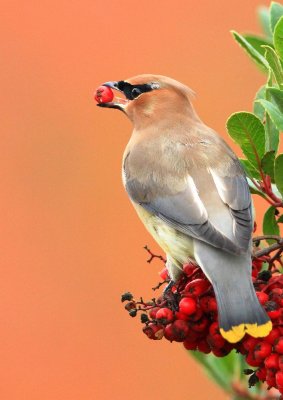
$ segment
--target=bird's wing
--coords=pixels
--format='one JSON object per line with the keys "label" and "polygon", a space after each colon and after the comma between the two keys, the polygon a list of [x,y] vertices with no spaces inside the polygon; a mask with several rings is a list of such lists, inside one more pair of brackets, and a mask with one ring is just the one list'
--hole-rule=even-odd
{"label": "bird's wing", "polygon": [[[236,241],[241,248],[248,250],[250,245],[251,235],[253,228],[252,206],[250,193],[247,181],[245,175],[240,169],[236,159],[232,165],[232,170],[229,174],[223,175],[223,173],[219,173],[216,169],[211,168],[210,171],[220,197],[223,202],[228,205],[233,219],[234,224],[233,228]],[[237,174],[232,173],[237,169]]]}
{"label": "bird's wing", "polygon": [[198,194],[196,186],[192,177],[188,176],[186,183],[185,189],[175,194],[161,195],[153,195],[152,185],[149,184],[148,187],[141,185],[139,181],[135,179],[127,179],[126,184],[126,189],[131,199],[179,231],[209,244],[215,247],[220,248],[230,253],[239,254],[244,251],[239,245],[228,238],[221,232],[209,221],[209,217],[206,209]]}

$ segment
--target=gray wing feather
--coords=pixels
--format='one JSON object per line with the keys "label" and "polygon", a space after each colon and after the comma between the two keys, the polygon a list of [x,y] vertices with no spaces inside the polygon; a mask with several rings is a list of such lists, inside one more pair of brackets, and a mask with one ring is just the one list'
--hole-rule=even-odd
{"label": "gray wing feather", "polygon": [[190,236],[233,254],[239,254],[243,251],[239,247],[214,227],[212,223],[208,220],[208,214],[197,192],[192,177],[185,190],[176,194],[167,196],[159,196],[146,200],[137,195],[142,191],[137,191],[138,185],[136,180],[128,180],[126,184],[126,189],[133,201],[137,202],[143,207],[179,231]]}
{"label": "gray wing feather", "polygon": [[218,192],[223,202],[229,206],[234,223],[234,234],[237,242],[240,247],[247,250],[250,247],[251,235],[253,228],[253,222],[251,200],[248,184],[244,175],[226,176],[221,176],[211,169],[211,173],[215,183]]}

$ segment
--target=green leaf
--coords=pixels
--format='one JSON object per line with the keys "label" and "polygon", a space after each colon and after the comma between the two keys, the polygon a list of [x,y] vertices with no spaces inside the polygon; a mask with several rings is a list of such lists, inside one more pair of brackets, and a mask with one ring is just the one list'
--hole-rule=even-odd
{"label": "green leaf", "polygon": [[232,34],[234,38],[240,45],[256,63],[257,65],[263,69],[268,71],[269,66],[266,60],[261,53],[257,51],[243,36],[234,31],[231,31]]}
{"label": "green leaf", "polygon": [[275,151],[276,154],[278,149],[279,143],[279,131],[273,123],[272,123],[270,127],[270,129],[271,137],[269,138],[270,142],[271,143],[268,143],[267,151],[271,151],[271,150]]}
{"label": "green leaf", "polygon": [[280,191],[279,191],[277,187],[273,182],[271,185],[272,188],[271,188],[273,192],[275,195],[276,196],[280,199],[282,200],[282,195]]}
{"label": "green leaf", "polygon": [[260,105],[260,103],[255,100],[257,100],[266,98],[266,89],[265,85],[264,85],[260,87],[260,88],[257,92],[254,100],[253,111],[256,116],[260,119],[263,120],[265,116],[265,112],[264,108]]}
{"label": "green leaf", "polygon": [[281,17],[279,21],[277,23],[275,27],[274,34],[274,43],[275,49],[281,60],[283,61],[283,17]]}
{"label": "green leaf", "polygon": [[[273,151],[277,152],[279,143],[279,131],[271,121],[266,121],[269,122],[265,124],[266,140],[266,151],[275,150]],[[265,118],[265,110],[263,106],[258,102],[256,100],[262,99],[266,100],[267,94],[267,92],[270,98],[269,90],[270,92],[271,88],[270,88],[266,89],[266,86],[262,86],[258,91],[255,98],[254,102],[254,106],[253,110],[255,115],[259,117],[262,120],[266,119]],[[276,90],[280,92],[280,90],[273,88],[272,89]]]}
{"label": "green leaf", "polygon": [[274,172],[275,182],[278,189],[282,196],[283,196],[283,154],[281,154],[276,158],[275,163],[275,167]]}
{"label": "green leaf", "polygon": [[260,36],[255,35],[251,34],[242,34],[243,38],[259,53],[263,56],[264,56],[265,51],[263,47],[264,46],[268,46],[273,47],[273,45],[271,41],[267,39]]}
{"label": "green leaf", "polygon": [[279,59],[276,53],[272,47],[268,46],[264,46],[261,48],[265,49],[265,54],[264,54],[267,61],[278,84],[280,88],[283,88],[283,72],[281,64]]}
{"label": "green leaf", "polygon": [[262,99],[258,100],[257,100],[264,108],[270,117],[272,121],[278,130],[283,131],[283,115],[278,108],[278,107],[269,101]]}
{"label": "green leaf", "polygon": [[270,96],[269,96],[273,103],[276,104],[281,113],[283,114],[283,90],[280,90],[276,88],[272,87],[271,88],[267,88],[267,91]]}
{"label": "green leaf", "polygon": [[272,38],[272,32],[270,26],[270,17],[269,8],[265,6],[262,6],[258,8],[258,15],[261,26],[264,32],[268,38]]}
{"label": "green leaf", "polygon": [[209,377],[213,379],[218,385],[228,392],[231,392],[231,383],[233,380],[238,361],[238,355],[233,351],[228,355],[224,357],[220,358],[216,357],[211,354],[206,355],[196,351],[188,353],[191,355],[200,363],[203,365]]}
{"label": "green leaf", "polygon": [[239,144],[242,150],[246,157],[255,169],[260,170],[261,165],[260,161],[264,155],[265,151],[265,132],[264,127],[262,123],[254,114],[246,112],[239,112],[231,115],[227,122],[227,129],[229,134],[237,144]]}
{"label": "green leaf", "polygon": [[223,377],[220,372],[215,368],[211,365],[210,359],[211,355],[206,355],[201,353],[197,351],[192,351],[194,352],[190,352],[190,355],[198,361],[204,368],[209,377],[213,380],[221,387],[225,390],[228,391],[230,390],[228,379],[227,381],[224,375]]}
{"label": "green leaf", "polygon": [[261,178],[260,174],[257,169],[255,169],[253,165],[247,160],[245,159],[241,159],[241,158],[239,159],[242,166],[245,171],[246,175],[252,178],[258,179],[262,179]]}
{"label": "green leaf", "polygon": [[272,149],[272,151],[267,152],[264,156],[261,161],[261,165],[264,172],[266,174],[270,176],[272,182],[274,182],[274,167],[275,157],[275,153]]}
{"label": "green leaf", "polygon": [[271,31],[274,32],[275,25],[276,25],[278,21],[283,15],[283,6],[280,4],[276,2],[271,2],[270,11],[270,23]]}
{"label": "green leaf", "polygon": [[277,219],[277,223],[283,223],[283,215],[282,215]]}
{"label": "green leaf", "polygon": [[[247,180],[249,185],[250,193],[253,194],[258,195],[263,198],[265,199],[266,197],[264,193],[258,189],[257,188],[248,176]],[[254,215],[254,212],[253,213]]]}
{"label": "green leaf", "polygon": [[[263,223],[263,231],[264,235],[279,235],[279,227],[276,220],[275,215],[276,207],[275,209],[272,205],[271,207],[269,207],[264,216]],[[274,240],[270,240],[270,239],[266,241],[270,244],[274,243]]]}

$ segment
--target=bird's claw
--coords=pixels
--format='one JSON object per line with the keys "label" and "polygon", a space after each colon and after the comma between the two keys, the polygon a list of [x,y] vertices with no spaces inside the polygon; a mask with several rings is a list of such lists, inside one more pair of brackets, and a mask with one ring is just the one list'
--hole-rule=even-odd
{"label": "bird's claw", "polygon": [[173,311],[179,311],[179,305],[178,307],[179,302],[178,295],[172,292],[172,288],[175,284],[176,283],[172,280],[170,280],[170,281],[166,287],[165,288],[163,294],[164,299],[165,299],[172,310]]}

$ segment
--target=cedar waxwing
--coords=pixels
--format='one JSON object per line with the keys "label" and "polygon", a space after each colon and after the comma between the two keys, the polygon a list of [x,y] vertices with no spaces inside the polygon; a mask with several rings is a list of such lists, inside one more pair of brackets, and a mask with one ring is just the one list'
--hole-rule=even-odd
{"label": "cedar waxwing", "polygon": [[171,279],[176,282],[182,274],[182,265],[190,261],[197,262],[213,285],[218,305],[220,331],[223,337],[232,343],[240,341],[246,333],[254,337],[264,337],[270,332],[272,325],[269,318],[257,299],[251,278],[251,261],[253,221],[251,199],[249,189],[245,175],[237,157],[220,136],[200,120],[191,104],[192,91],[184,85],[170,78],[157,75],[140,75],[123,81],[103,83],[103,85],[124,93],[126,99],[115,98],[112,102],[97,104],[102,107],[121,109],[133,123],[134,129],[123,156],[123,183],[135,209],[147,229],[165,252],[167,257],[167,268]]}

